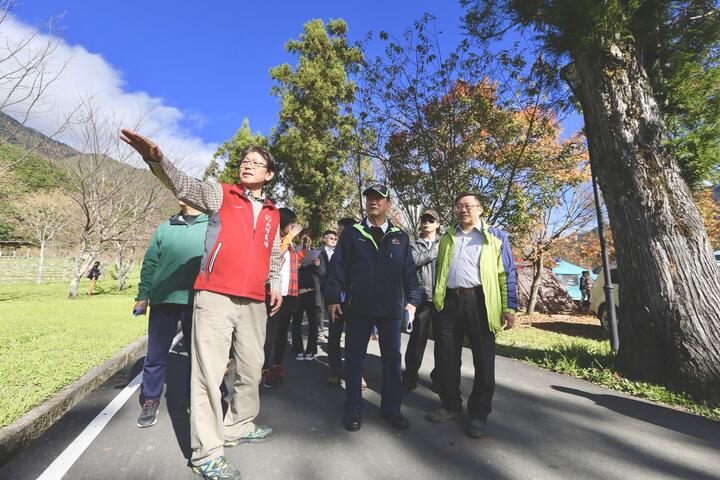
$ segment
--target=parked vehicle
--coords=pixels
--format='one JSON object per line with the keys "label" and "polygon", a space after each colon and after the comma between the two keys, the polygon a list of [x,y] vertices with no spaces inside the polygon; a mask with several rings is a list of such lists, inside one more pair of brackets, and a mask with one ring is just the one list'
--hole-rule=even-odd
{"label": "parked vehicle", "polygon": [[[597,315],[603,328],[609,331],[608,314],[608,310],[605,295],[604,287],[605,283],[604,274],[602,268],[593,284],[590,295],[590,310]],[[610,271],[610,277],[612,281],[613,289],[612,295],[615,306],[616,312],[619,310],[619,280],[616,266],[611,266]]]}

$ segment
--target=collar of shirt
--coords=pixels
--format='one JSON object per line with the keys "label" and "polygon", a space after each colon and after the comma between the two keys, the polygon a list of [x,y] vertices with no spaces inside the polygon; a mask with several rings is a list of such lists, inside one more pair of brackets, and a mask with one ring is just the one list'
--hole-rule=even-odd
{"label": "collar of shirt", "polygon": [[258,201],[264,201],[265,199],[265,192],[263,191],[261,192],[260,197],[256,197],[252,191],[250,189],[243,187],[243,190],[244,194],[248,199]]}
{"label": "collar of shirt", "polygon": [[324,248],[326,252],[329,256],[333,254],[335,248],[333,247],[324,246]]}
{"label": "collar of shirt", "polygon": [[466,233],[462,230],[462,228],[458,223],[456,226],[455,232],[456,236],[471,235],[474,231],[483,234],[483,223],[481,220],[479,223],[475,225]]}
{"label": "collar of shirt", "polygon": [[[389,227],[389,222],[387,218],[386,218],[384,223],[378,226],[383,232],[384,233],[386,233]],[[365,221],[366,226],[369,228],[374,226],[376,225],[371,224],[369,220],[370,219],[366,217],[364,221]]]}

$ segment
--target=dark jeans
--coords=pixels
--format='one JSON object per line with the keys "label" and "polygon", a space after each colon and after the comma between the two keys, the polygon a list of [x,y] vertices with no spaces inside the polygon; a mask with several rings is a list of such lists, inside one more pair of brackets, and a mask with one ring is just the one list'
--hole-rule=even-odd
{"label": "dark jeans", "polygon": [[[322,312],[320,307],[316,303],[315,292],[312,291],[304,293],[299,296],[297,311],[292,316],[292,344],[293,352],[297,355],[298,353],[317,354],[317,345],[318,329]],[[303,349],[302,327],[303,315],[307,312],[308,324],[308,338],[307,347]]]}
{"label": "dark jeans", "polygon": [[400,319],[348,316],[345,320],[346,324],[345,351],[346,396],[345,411],[350,414],[361,414],[363,409],[361,381],[364,361],[371,331],[374,325],[378,330],[382,364],[381,409],[384,413],[391,415],[399,415],[403,392],[401,382]]}
{"label": "dark jeans", "polygon": [[280,308],[276,314],[268,317],[266,335],[264,346],[265,360],[264,359],[263,369],[269,369],[274,365],[281,365],[287,341],[287,333],[291,317],[296,307],[298,297],[284,296],[282,304]]}
{"label": "dark jeans", "polygon": [[448,291],[446,295],[444,309],[435,315],[434,331],[440,365],[440,397],[444,408],[453,411],[462,411],[462,399],[460,393],[462,347],[464,338],[468,337],[472,351],[475,373],[473,389],[468,402],[468,413],[471,418],[485,420],[491,411],[491,404],[495,386],[494,364],[495,360],[495,336],[489,329],[482,288],[478,287],[473,295],[461,295]]}
{"label": "dark jeans", "polygon": [[[144,361],[142,387],[142,394],[144,399],[158,400],[162,396],[163,386],[165,381],[169,351],[173,339],[177,332],[177,322],[181,322],[183,334],[183,343],[189,356],[190,352],[192,317],[193,305],[167,304],[157,304],[150,307],[148,326],[148,350]],[[188,364],[188,397],[189,395],[189,362]]]}
{"label": "dark jeans", "polygon": [[[419,370],[422,364],[424,354],[428,339],[430,326],[434,313],[434,307],[430,301],[424,301],[418,306],[413,324],[413,331],[411,332],[405,354],[405,369],[402,381],[406,384],[413,384],[417,382]],[[438,365],[437,348],[435,348],[435,359],[434,364]],[[435,379],[434,373],[431,378]]]}
{"label": "dark jeans", "polygon": [[342,365],[341,347],[340,346],[342,334],[345,324],[345,320],[343,315],[337,315],[334,322],[330,321],[327,345],[328,363],[332,371],[335,372],[341,373]]}

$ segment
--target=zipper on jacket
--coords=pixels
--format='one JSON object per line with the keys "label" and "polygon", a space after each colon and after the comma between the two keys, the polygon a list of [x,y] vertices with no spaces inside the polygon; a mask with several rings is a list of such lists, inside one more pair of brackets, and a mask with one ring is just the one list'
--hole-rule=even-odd
{"label": "zipper on jacket", "polygon": [[223,242],[221,240],[216,248],[211,258],[208,267],[207,272],[209,275],[212,271],[217,256],[219,252]]}

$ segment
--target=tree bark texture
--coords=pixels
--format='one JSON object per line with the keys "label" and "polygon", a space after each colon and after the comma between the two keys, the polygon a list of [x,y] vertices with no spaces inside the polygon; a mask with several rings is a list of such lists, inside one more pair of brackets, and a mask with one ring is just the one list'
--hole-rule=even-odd
{"label": "tree bark texture", "polygon": [[720,273],[715,263],[702,219],[673,155],[665,146],[665,128],[646,73],[638,59],[638,53],[632,40],[618,40],[599,54],[590,55],[586,51],[572,53],[579,82],[574,88],[582,106],[592,166],[603,193],[616,246],[620,288],[619,330],[620,346],[616,363],[618,370],[627,376],[659,382],[720,404]]}
{"label": "tree bark texture", "polygon": [[531,314],[535,313],[535,309],[540,285],[543,273],[544,265],[544,251],[540,250],[539,254],[533,263],[533,280],[531,286],[526,314]]}

